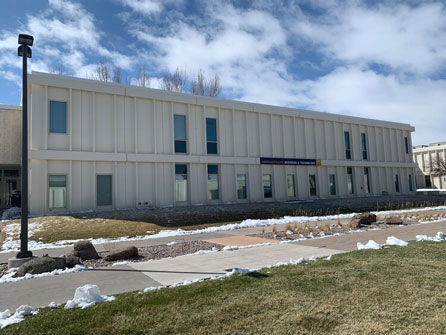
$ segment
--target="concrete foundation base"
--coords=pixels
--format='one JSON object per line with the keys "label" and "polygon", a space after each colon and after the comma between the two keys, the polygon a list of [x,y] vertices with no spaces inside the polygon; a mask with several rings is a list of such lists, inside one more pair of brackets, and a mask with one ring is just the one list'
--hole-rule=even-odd
{"label": "concrete foundation base", "polygon": [[16,258],[16,257],[8,259],[8,269],[14,268],[18,268],[19,267],[23,264],[37,257],[33,256],[32,257],[22,258]]}

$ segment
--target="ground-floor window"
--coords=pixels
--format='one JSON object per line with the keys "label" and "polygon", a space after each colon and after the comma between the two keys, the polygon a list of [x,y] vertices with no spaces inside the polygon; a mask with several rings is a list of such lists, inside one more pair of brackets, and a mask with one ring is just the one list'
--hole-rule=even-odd
{"label": "ground-floor window", "polygon": [[218,200],[219,198],[219,191],[218,170],[218,165],[208,165],[208,199],[211,200]]}
{"label": "ground-floor window", "polygon": [[309,177],[309,182],[310,196],[316,196],[317,194],[316,176],[315,174],[310,174]]}
{"label": "ground-floor window", "polygon": [[370,179],[369,168],[365,167],[367,168],[364,168],[364,189],[366,194],[370,194]]}
{"label": "ground-floor window", "polygon": [[175,167],[175,198],[177,202],[183,202],[187,201],[188,189],[188,176],[187,165],[183,164],[176,164]]}
{"label": "ground-floor window", "polygon": [[246,179],[246,175],[244,174],[237,174],[237,180],[236,178],[237,188],[237,198],[240,199],[247,199]]}
{"label": "ground-floor window", "polygon": [[413,188],[412,175],[410,174],[409,173],[408,177],[409,191],[412,192],[413,192]]}
{"label": "ground-floor window", "polygon": [[264,198],[272,198],[272,178],[270,174],[264,174],[262,180],[263,180]]}
{"label": "ground-floor window", "polygon": [[428,174],[426,177],[425,175],[425,187],[427,188],[431,188],[432,186],[431,178]]}
{"label": "ground-floor window", "polygon": [[397,174],[395,174],[394,183],[395,181],[395,192],[398,193],[400,192],[399,177],[399,175]]}
{"label": "ground-floor window", "polygon": [[289,174],[288,176],[287,174],[287,192],[288,198],[295,198],[296,194],[295,189],[295,177],[293,174]]}
{"label": "ground-floor window", "polygon": [[329,177],[329,185],[330,195],[336,195],[336,181],[335,174],[330,174]]}
{"label": "ground-floor window", "polygon": [[347,167],[347,182],[348,194],[352,195],[353,193],[354,195],[354,184],[353,175],[353,171],[352,167]]}
{"label": "ground-floor window", "polygon": [[66,206],[66,175],[49,175],[48,180],[49,184],[49,209],[63,208],[67,207]]}
{"label": "ground-floor window", "polygon": [[112,175],[97,175],[97,206],[111,206],[112,204]]}

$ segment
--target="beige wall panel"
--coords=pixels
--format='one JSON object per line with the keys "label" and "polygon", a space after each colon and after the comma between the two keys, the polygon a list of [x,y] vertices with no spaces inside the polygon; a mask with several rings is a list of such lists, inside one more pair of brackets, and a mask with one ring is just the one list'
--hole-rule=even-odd
{"label": "beige wall panel", "polygon": [[82,161],[82,177],[81,181],[82,189],[82,210],[89,210],[95,208],[96,204],[96,201],[93,190],[94,190],[96,183],[96,177],[93,170],[93,162],[88,162]]}
{"label": "beige wall panel", "polygon": [[[72,180],[71,186],[72,184],[72,196],[71,203],[73,211],[81,211],[85,209],[82,206],[82,161],[72,161],[72,172],[71,176],[67,176]],[[69,191],[67,188],[67,194]],[[69,181],[67,186],[70,184]]]}
{"label": "beige wall panel", "polygon": [[72,118],[72,150],[77,151],[82,151],[82,139],[83,141],[82,134],[82,110],[83,106],[82,101],[82,91],[77,90],[73,90],[72,93],[71,116]]}
{"label": "beige wall panel", "polygon": [[[136,126],[137,124],[138,148],[138,153],[155,153],[155,147],[153,130],[154,126],[154,121],[153,100],[143,99],[136,99],[137,111],[137,117],[138,115]],[[185,106],[182,103],[181,106]]]}
{"label": "beige wall panel", "polygon": [[234,129],[234,136],[235,156],[246,157],[248,153],[247,146],[246,122],[245,116],[245,112],[240,112],[234,111],[234,123],[233,127]]}
{"label": "beige wall panel", "polygon": [[139,181],[138,185],[139,199],[136,200],[145,203],[143,202],[148,202],[150,206],[155,206],[155,170],[154,163],[138,163],[138,169]]}
{"label": "beige wall panel", "polygon": [[236,190],[236,177],[235,172],[234,165],[230,164],[221,164],[220,167],[221,171],[220,178],[221,184],[220,191],[221,199],[223,203],[234,203],[237,201]]}
{"label": "beige wall panel", "polygon": [[294,118],[288,117],[283,117],[283,131],[284,153],[284,157],[289,158],[296,158],[295,153],[295,140],[294,125],[294,121],[293,123]]}
{"label": "beige wall panel", "polygon": [[93,151],[93,96],[91,92],[82,91],[81,121],[82,128],[81,137],[81,143],[82,151]]}
{"label": "beige wall panel", "polygon": [[29,163],[30,172],[29,175],[29,199],[32,199],[29,203],[29,209],[31,213],[36,214],[42,214],[46,212],[46,193],[45,191],[47,187],[46,182],[45,173],[46,175],[45,166],[46,162],[42,160],[31,160]]}
{"label": "beige wall panel", "polygon": [[[284,153],[283,138],[282,133],[283,135],[282,117],[280,116],[272,115],[271,120],[272,137],[273,149],[273,157],[284,157]],[[267,138],[270,139],[272,138]]]}
{"label": "beige wall panel", "polygon": [[259,115],[257,114],[251,113],[247,113],[247,135],[249,152],[249,156],[252,157],[260,157],[260,147],[259,136],[260,138],[259,129]]}
{"label": "beige wall panel", "polygon": [[270,115],[264,114],[259,114],[260,134],[260,150],[261,148],[260,156],[265,157],[273,157],[272,139],[271,124],[271,119]]}
{"label": "beige wall panel", "polygon": [[95,135],[96,151],[103,152],[114,152],[114,107],[113,96],[108,94],[101,94],[97,93],[95,97]]}
{"label": "beige wall panel", "polygon": [[[124,107],[124,136],[125,152],[135,152],[135,114],[134,99],[126,97],[124,101],[125,106]],[[157,108],[160,108],[158,100],[157,102]],[[161,130],[163,128],[157,128]],[[158,122],[158,118],[156,121]]]}

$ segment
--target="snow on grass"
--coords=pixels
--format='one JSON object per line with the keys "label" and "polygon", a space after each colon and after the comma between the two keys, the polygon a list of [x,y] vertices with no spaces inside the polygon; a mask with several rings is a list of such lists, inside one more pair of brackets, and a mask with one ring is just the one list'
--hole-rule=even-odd
{"label": "snow on grass", "polygon": [[382,246],[378,243],[373,240],[369,240],[366,244],[362,244],[361,242],[357,242],[357,249],[360,250],[364,250],[369,249],[376,250],[381,249]]}
{"label": "snow on grass", "polygon": [[74,295],[74,299],[68,300],[63,309],[79,308],[84,309],[92,306],[98,303],[103,302],[112,301],[116,298],[113,296],[109,296],[101,295],[98,286],[91,284],[87,284],[77,288]]}
{"label": "snow on grass", "polygon": [[[171,237],[227,231],[246,228],[263,227],[293,223],[302,223],[324,221],[328,220],[349,219],[358,213],[351,213],[349,214],[344,214],[321,216],[288,216],[278,219],[268,219],[264,220],[250,219],[245,220],[240,223],[209,227],[195,230],[185,230],[181,229],[171,230],[163,230],[155,234],[132,237],[109,238],[87,239],[94,244],[98,244],[111,243],[125,241],[133,241]],[[2,252],[7,252],[18,251],[20,248],[20,239],[13,239],[18,237],[18,232],[21,224],[11,223],[6,225],[6,239],[2,246]],[[80,240],[61,240],[54,243],[44,243],[37,241],[29,240],[29,250],[50,249],[70,246]],[[387,215],[403,213],[412,213],[437,210],[446,210],[446,206],[439,206],[435,207],[428,207],[402,210],[380,211],[371,212],[377,215]],[[37,224],[30,223],[29,230],[31,236],[38,228]],[[437,221],[444,221],[443,218]],[[432,224],[432,221],[427,222]]]}
{"label": "snow on grass", "polygon": [[386,245],[401,246],[407,246],[408,244],[408,242],[404,241],[393,236],[389,236],[386,241]]}
{"label": "snow on grass", "polygon": [[24,317],[37,314],[38,312],[36,311],[31,307],[27,305],[21,305],[21,306],[17,308],[15,313],[12,316],[8,309],[3,312],[0,312],[0,329],[2,329],[10,325],[18,323],[22,321],[23,321]]}
{"label": "snow on grass", "polygon": [[416,241],[429,241],[440,242],[445,241],[445,234],[442,232],[438,232],[435,237],[429,237],[426,235],[417,235],[416,237]]}
{"label": "snow on grass", "polygon": [[114,266],[126,265],[134,263],[133,261],[119,261],[114,263],[111,265]]}
{"label": "snow on grass", "polygon": [[79,272],[87,269],[87,267],[83,265],[76,265],[73,268],[57,269],[50,272],[47,272],[39,274],[32,274],[28,273],[21,277],[14,277],[15,274],[17,270],[17,268],[13,268],[11,269],[4,275],[0,278],[0,284],[5,283],[12,282],[16,282],[20,281],[34,278],[38,278],[52,276],[67,273]]}

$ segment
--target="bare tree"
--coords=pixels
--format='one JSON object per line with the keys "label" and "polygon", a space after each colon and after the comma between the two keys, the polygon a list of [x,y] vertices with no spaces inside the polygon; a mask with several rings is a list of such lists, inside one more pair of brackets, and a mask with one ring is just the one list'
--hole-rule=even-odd
{"label": "bare tree", "polygon": [[206,80],[202,70],[199,70],[196,80],[191,81],[190,89],[192,94],[205,96],[216,97],[220,94],[221,90],[221,84],[219,76],[215,75],[213,79]]}
{"label": "bare tree", "polygon": [[432,161],[432,165],[430,173],[433,177],[446,176],[446,161],[442,156],[438,156],[438,157],[433,159]]}
{"label": "bare tree", "polygon": [[187,76],[185,72],[178,67],[177,67],[174,73],[169,72],[164,76],[160,82],[160,88],[164,90],[183,93],[185,90],[187,82]]}
{"label": "bare tree", "polygon": [[97,80],[105,82],[110,82],[112,78],[111,77],[111,73],[110,66],[102,61],[98,63],[94,73],[93,73],[92,77]]}
{"label": "bare tree", "polygon": [[51,69],[50,73],[56,74],[59,75],[65,74],[64,73],[63,69],[61,65],[59,65]]}
{"label": "bare tree", "polygon": [[144,68],[146,67],[140,67],[137,73],[137,86],[144,87],[150,87],[150,78],[146,69]]}
{"label": "bare tree", "polygon": [[117,67],[115,67],[113,73],[113,82],[118,83],[122,83],[122,72],[121,68]]}

